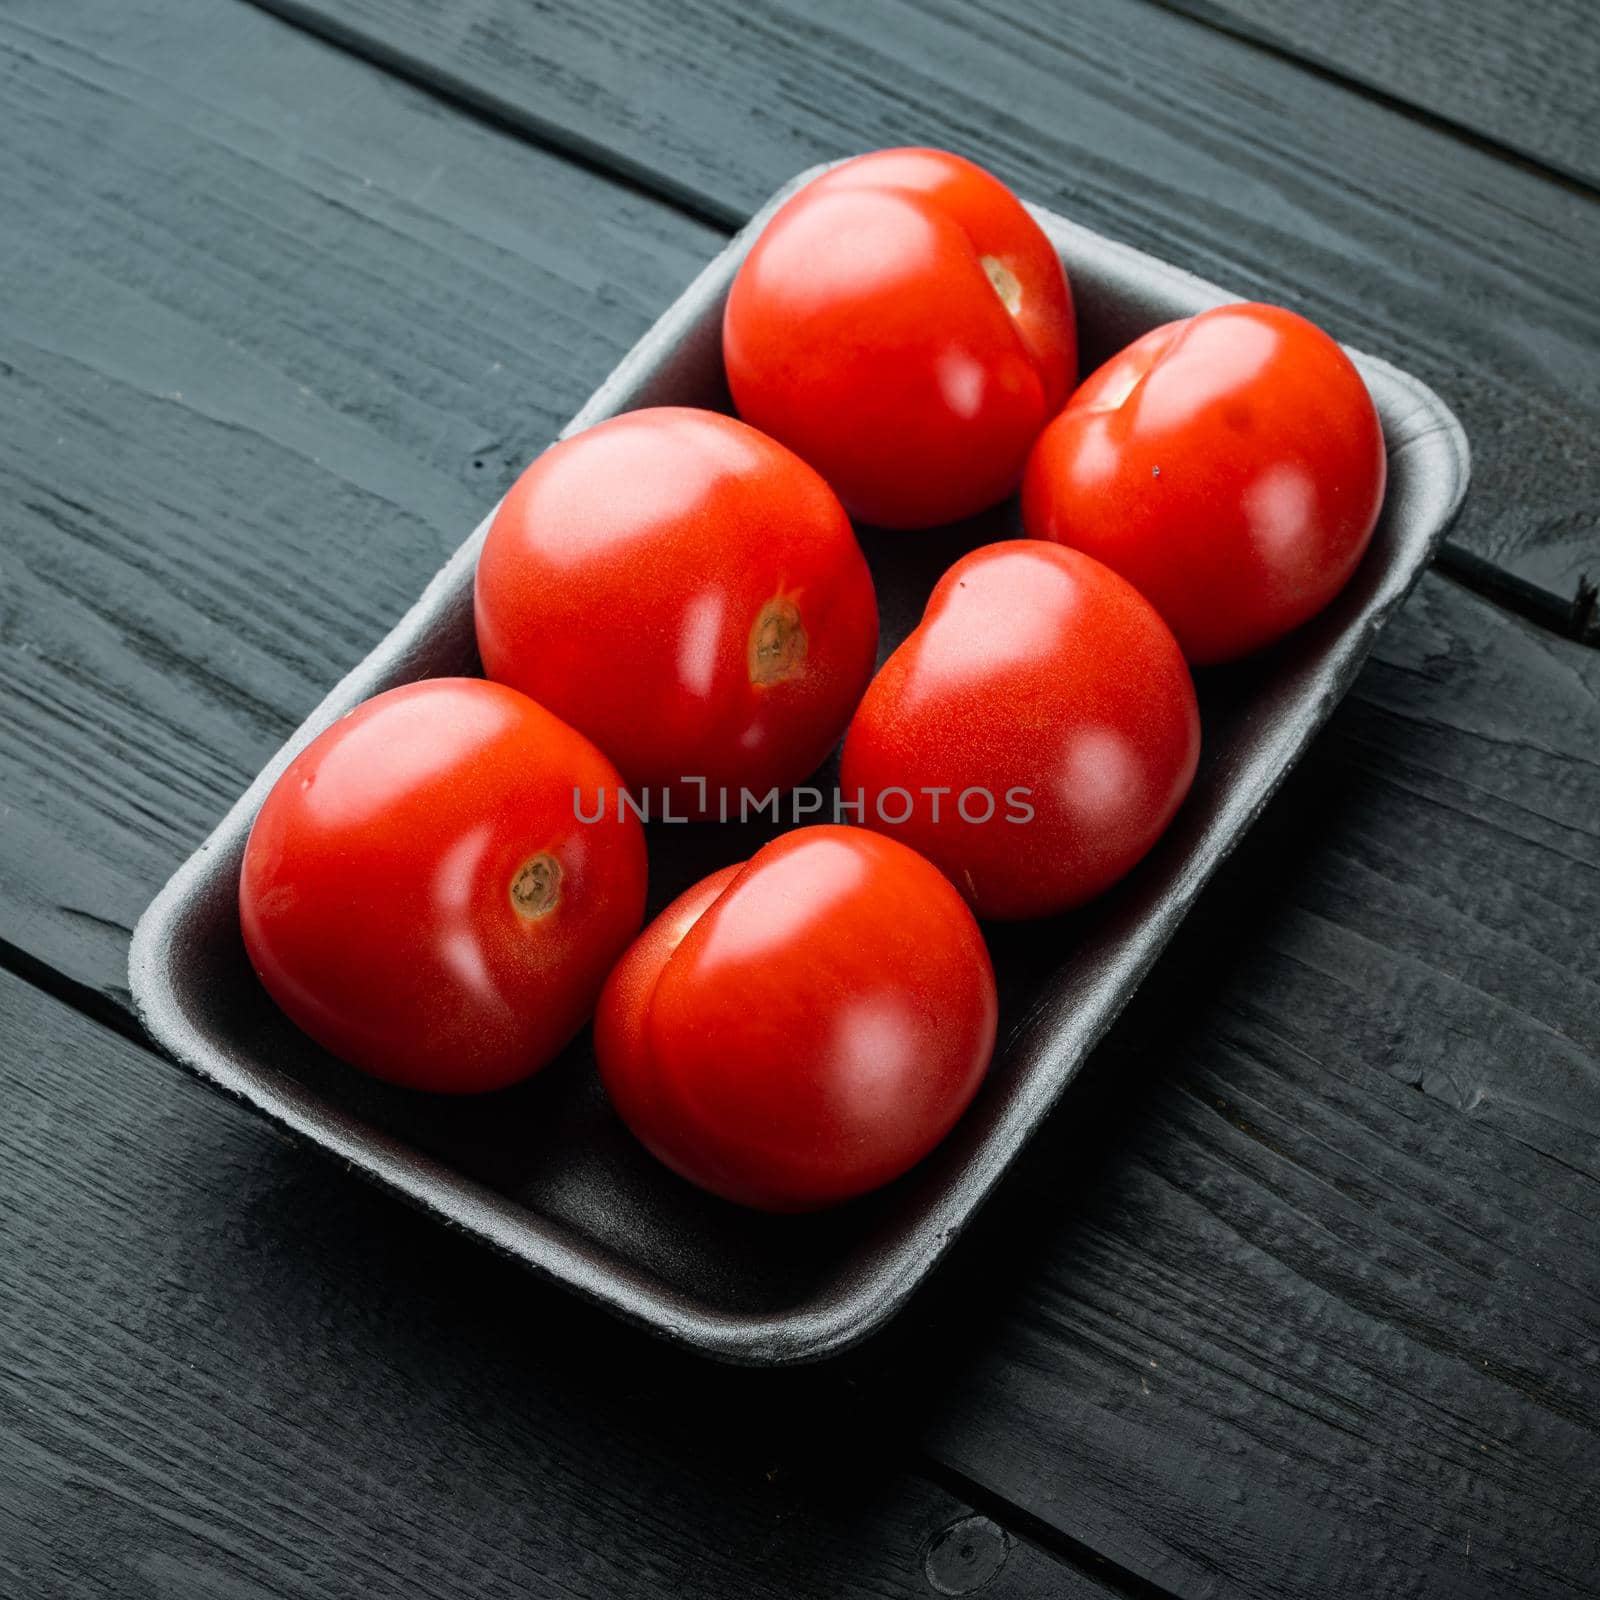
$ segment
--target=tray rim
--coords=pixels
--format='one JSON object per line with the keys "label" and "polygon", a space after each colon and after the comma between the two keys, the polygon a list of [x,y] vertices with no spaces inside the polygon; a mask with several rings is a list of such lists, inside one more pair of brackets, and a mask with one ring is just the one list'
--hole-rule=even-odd
{"label": "tray rim", "polygon": [[[191,893],[205,881],[212,856],[249,825],[272,784],[304,746],[372,690],[370,682],[427,631],[442,596],[456,589],[498,509],[498,501],[389,631],[320,700],[148,905],[135,926],[129,950],[129,984],[138,1018],[153,1041],[187,1072],[254,1110],[280,1129],[344,1161],[356,1174],[638,1326],[727,1363],[772,1366],[815,1362],[858,1342],[896,1315],[980,1209],[1145,976],[1200,892],[1272,798],[1346,691],[1327,696],[1308,725],[1287,730],[1270,782],[1237,807],[1225,803],[1194,849],[1198,855],[1226,820],[1227,836],[1185,891],[1181,911],[1163,933],[1145,941],[1119,992],[1071,1063],[1049,1083],[1018,1095],[986,1137],[1012,1147],[1003,1161],[948,1184],[923,1225],[886,1251],[868,1274],[836,1296],[777,1311],[743,1313],[713,1309],[587,1240],[577,1244],[564,1228],[381,1130],[331,1115],[310,1090],[293,1079],[255,1072],[228,1047],[199,1039],[184,1019],[167,954]],[[1392,564],[1358,628],[1354,660],[1363,662],[1380,630],[1426,569],[1464,499],[1471,471],[1466,433],[1448,406],[1422,381],[1382,359],[1345,346],[1362,371],[1379,372],[1431,417],[1431,428],[1407,441],[1445,462],[1453,488],[1416,560]],[[614,413],[614,396],[626,391],[699,322],[707,292],[730,274],[766,221],[790,195],[836,161],[803,170],[779,189],[704,267],[623,357],[558,435],[561,440]],[[1220,304],[1242,298],[1208,280],[1029,202],[1028,209],[1049,233],[1079,238],[1133,273],[1155,278],[1189,296]]]}

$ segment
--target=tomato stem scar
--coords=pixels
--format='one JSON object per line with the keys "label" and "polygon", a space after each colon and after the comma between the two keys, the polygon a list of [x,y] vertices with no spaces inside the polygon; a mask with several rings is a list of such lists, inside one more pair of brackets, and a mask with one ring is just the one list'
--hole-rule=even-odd
{"label": "tomato stem scar", "polygon": [[1015,315],[1020,312],[1022,304],[1022,286],[1016,276],[996,257],[985,255],[979,259],[996,293],[1010,314]]}
{"label": "tomato stem scar", "polygon": [[770,599],[763,605],[751,627],[748,644],[748,675],[751,683],[762,686],[774,685],[795,675],[805,658],[808,641],[798,608],[790,598],[780,595]]}
{"label": "tomato stem scar", "polygon": [[512,904],[518,913],[531,920],[544,916],[555,906],[559,898],[561,875],[560,863],[549,853],[542,852],[524,863],[512,880],[509,891]]}

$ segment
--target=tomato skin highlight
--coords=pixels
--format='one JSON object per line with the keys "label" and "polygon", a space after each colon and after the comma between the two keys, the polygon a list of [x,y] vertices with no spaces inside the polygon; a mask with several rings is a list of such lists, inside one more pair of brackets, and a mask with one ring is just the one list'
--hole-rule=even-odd
{"label": "tomato skin highlight", "polygon": [[1076,327],[1070,288],[1054,247],[1014,194],[984,169],[945,151],[913,148],[882,151],[850,160],[807,184],[770,220],[738,271],[724,313],[723,347],[730,387],[740,415],[811,462],[833,486],[853,515],[888,528],[922,528],[970,515],[1014,490],[1036,435],[1066,400],[1077,371]]}
{"label": "tomato skin highlight", "polygon": [[938,870],[899,843],[862,830],[823,825],[785,833],[744,863],[713,875],[670,905],[623,956],[608,981],[596,1015],[595,1042],[601,1077],[618,1113],[651,1152],[686,1179],[739,1204],[771,1211],[806,1211],[836,1204],[889,1182],[926,1156],[948,1133],[976,1093],[993,1053],[997,1015],[993,970],[981,932],[966,906]]}
{"label": "tomato skin highlight", "polygon": [[[269,994],[300,1028],[346,1062],[396,1084],[448,1093],[474,1093],[505,1087],[546,1065],[587,1020],[611,964],[641,925],[646,885],[645,846],[638,819],[615,804],[621,778],[593,745],[537,704],[508,688],[478,679],[434,679],[403,686],[368,700],[318,736],[287,768],[264,802],[247,843],[240,879],[240,922],[249,957]],[[575,811],[594,817],[604,793],[605,819],[583,823]]]}
{"label": "tomato skin highlight", "polygon": [[815,770],[837,741],[873,669],[879,625],[871,576],[843,507],[818,474],[791,452],[732,417],[674,406],[624,413],[556,445],[524,472],[497,513],[480,557],[475,584],[476,635],[487,675],[533,697],[599,744],[634,788],[670,789],[677,812],[717,813],[717,790],[789,788]]}
{"label": "tomato skin highlight", "polygon": [[1122,574],[1158,608],[1194,665],[1223,662],[1258,650],[1316,615],[1348,581],[1369,544],[1384,499],[1386,454],[1379,417],[1359,372],[1335,341],[1309,321],[1279,307],[1244,304],[1223,306],[1151,331],[1088,377],[1036,444],[1024,479],[1023,514],[1027,534],[1080,549]]}
{"label": "tomato skin highlight", "polygon": [[1200,724],[1193,683],[1176,641],[1153,608],[1126,581],[1081,553],[1037,541],[1015,540],[980,548],[955,563],[935,587],[921,622],[883,666],[863,700],[844,743],[840,785],[846,802],[865,799],[864,821],[919,851],[945,871],[980,916],[1002,919],[1034,918],[1070,909],[1102,892],[1139,862],[1163,832],[1188,792],[1199,760]]}

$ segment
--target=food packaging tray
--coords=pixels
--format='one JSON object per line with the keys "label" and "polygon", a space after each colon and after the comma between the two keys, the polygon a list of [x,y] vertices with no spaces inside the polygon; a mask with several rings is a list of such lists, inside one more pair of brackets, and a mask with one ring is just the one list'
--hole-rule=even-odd
{"label": "food packaging tray", "polygon": [[[953,1134],[926,1162],[888,1189],[821,1216],[775,1217],[743,1211],[695,1190],[648,1157],[612,1114],[596,1079],[588,1032],[529,1083],[480,1099],[433,1097],[389,1087],[334,1061],[279,1014],[252,973],[239,932],[235,889],[248,830],[271,785],[303,745],[362,699],[422,677],[477,672],[471,585],[487,517],[382,642],[327,695],[154,900],[135,929],[130,958],[131,991],[147,1032],[181,1065],[458,1229],[654,1332],[728,1361],[772,1365],[818,1359],[861,1338],[890,1319],[934,1267],[1073,1079],[1222,860],[1237,844],[1351,684],[1378,631],[1425,568],[1466,492],[1469,450],[1457,419],[1426,386],[1382,360],[1351,350],[1381,414],[1390,467],[1386,503],[1370,548],[1349,585],[1323,614],[1249,663],[1199,675],[1204,751],[1190,797],[1163,839],[1133,874],[1092,906],[1054,921],[990,929],[1002,1002],[999,1048],[983,1090]],[[797,176],[728,244],[642,338],[566,428],[563,437],[630,408],[668,403],[731,410],[719,356],[722,307],[735,270],[774,209],[821,168]],[[1077,303],[1083,373],[1150,328],[1238,296],[1036,206],[1030,208],[1063,258]],[[967,522],[928,533],[861,532],[879,592],[884,655],[913,628],[935,579],[963,550],[1021,531],[1015,500]],[[773,830],[766,820],[743,826],[651,826],[651,914],[706,871],[749,855]]]}

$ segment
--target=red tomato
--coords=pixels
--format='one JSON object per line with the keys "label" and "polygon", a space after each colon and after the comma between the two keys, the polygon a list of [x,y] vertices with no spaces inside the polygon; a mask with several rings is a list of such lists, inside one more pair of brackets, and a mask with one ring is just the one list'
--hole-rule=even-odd
{"label": "red tomato", "polygon": [[526,692],[596,741],[634,787],[672,788],[681,807],[717,811],[716,789],[789,787],[813,772],[836,742],[873,671],[878,629],[873,583],[846,514],[821,477],[792,453],[734,418],[692,409],[660,407],[621,415],[554,446],[523,474],[496,515],[476,570],[476,621],[481,656],[488,676]]}
{"label": "red tomato", "polygon": [[620,1115],[652,1152],[688,1180],[733,1201],[771,1211],[801,1211],[831,1205],[885,1184],[923,1158],[947,1133],[974,1096],[992,1055],[998,1013],[993,972],[980,930],[960,898],[935,868],[899,843],[857,829],[818,825],[785,834],[744,863],[716,873],[675,901],[639,938],[611,974],[596,1014],[595,1045],[602,1079]]}
{"label": "red tomato", "polygon": [[1076,372],[1076,333],[1071,294],[1059,258],[1043,232],[1008,188],[970,161],[936,150],[902,148],[856,158],[815,179],[785,204],[765,227],[737,274],[726,308],[723,343],[729,381],[739,414],[807,459],[827,478],[855,516],[889,527],[925,527],[975,513],[1013,491],[1038,432],[1066,399]]}
{"label": "red tomato", "polygon": [[246,848],[240,884],[241,925],[250,958],[268,992],[294,1022],[336,1055],[382,1078],[407,1086],[456,1093],[496,1090],[545,1066],[588,1018],[610,966],[638,929],[643,915],[647,864],[641,827],[632,813],[618,813],[616,771],[588,741],[526,697],[481,679],[435,679],[396,688],[361,705],[316,738],[280,776],[258,815]]}
{"label": "red tomato", "polygon": [[1128,871],[1153,845],[1183,801],[1197,767],[1200,725],[1191,677],[1176,642],[1153,608],[1125,580],[1078,552],[1020,539],[984,547],[959,560],[935,587],[920,625],[885,663],[864,698],[844,743],[840,785],[845,802],[864,801],[863,821],[913,846],[945,871],[981,917],[1022,918],[1061,912],[1096,895]]}
{"label": "red tomato", "polygon": [[1333,339],[1306,320],[1282,308],[1240,303],[1156,328],[1089,377],[1038,441],[1025,477],[1023,511],[1026,532],[1083,550],[1129,579],[1161,611],[1192,663],[1205,664],[1237,658],[1282,636],[1324,607],[1348,580],[1369,543],[1380,509],[1386,478],[1385,446],[1376,410],[1356,368]]}

